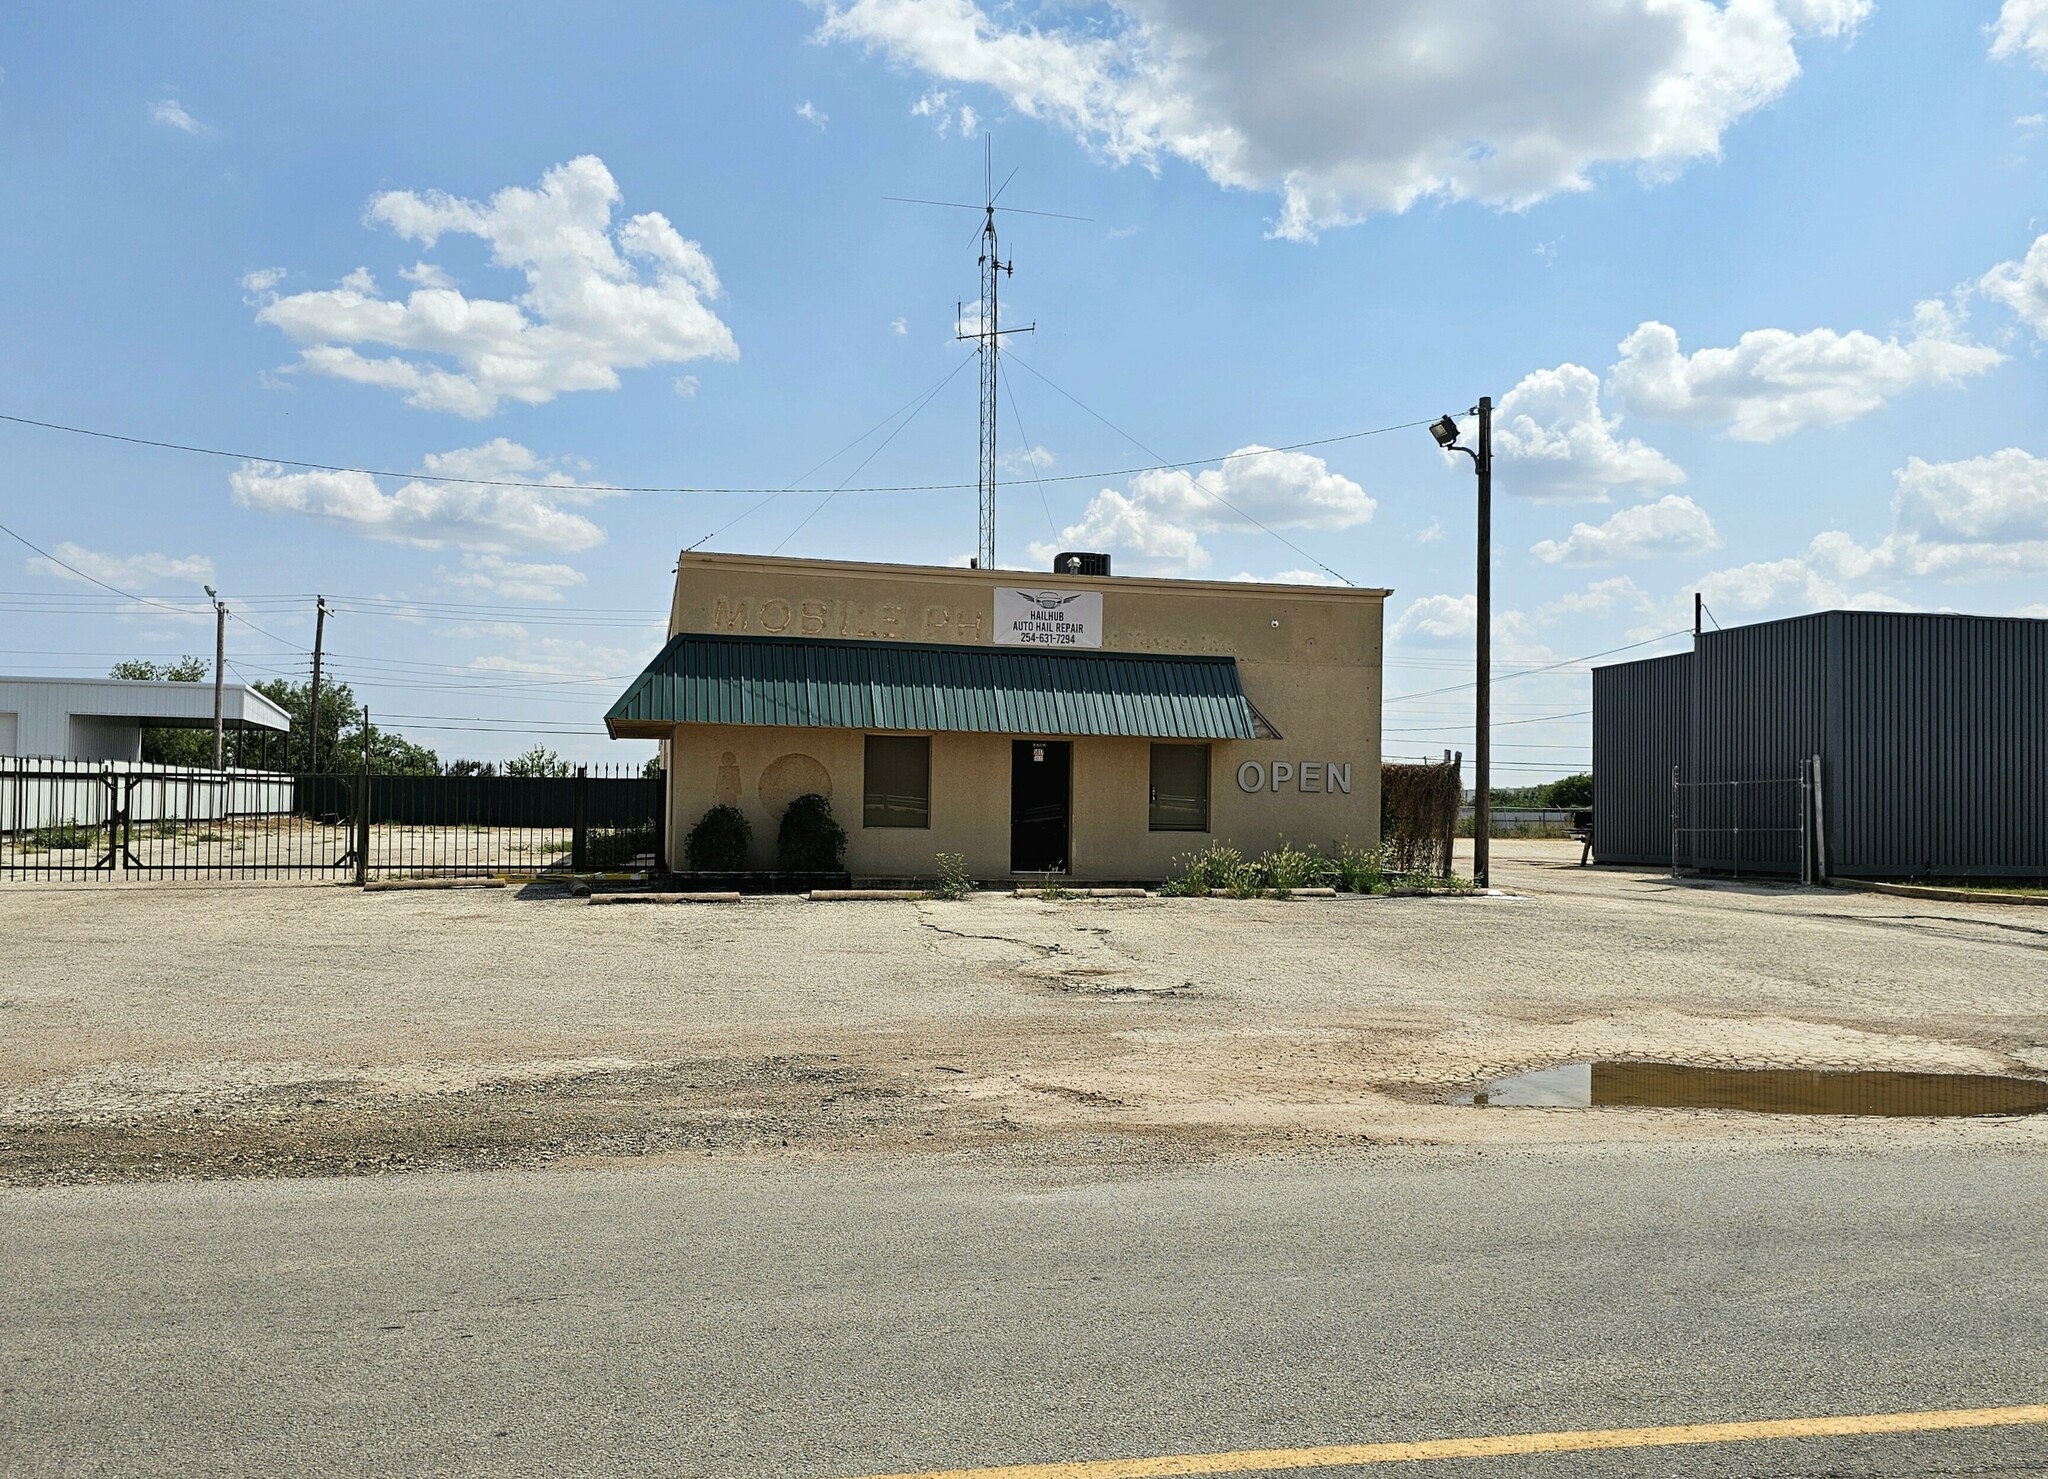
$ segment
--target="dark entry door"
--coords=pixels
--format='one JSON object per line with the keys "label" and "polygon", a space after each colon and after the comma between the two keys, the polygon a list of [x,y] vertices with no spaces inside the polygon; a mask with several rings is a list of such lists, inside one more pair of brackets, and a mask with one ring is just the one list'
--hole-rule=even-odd
{"label": "dark entry door", "polygon": [[1068,871],[1070,818],[1071,743],[1062,741],[1014,741],[1012,767],[1011,868],[1017,873]]}

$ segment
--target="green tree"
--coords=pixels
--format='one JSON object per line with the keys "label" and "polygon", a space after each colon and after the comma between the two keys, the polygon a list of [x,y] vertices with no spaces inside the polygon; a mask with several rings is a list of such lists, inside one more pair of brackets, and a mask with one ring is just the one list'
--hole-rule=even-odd
{"label": "green tree", "polygon": [[504,773],[508,776],[557,778],[573,774],[573,766],[549,748],[537,745],[524,753],[505,762]]}
{"label": "green tree", "polygon": [[[213,761],[211,729],[145,727],[142,734],[141,759],[147,763],[193,767],[210,767]],[[134,681],[182,682],[204,682],[210,677],[210,664],[202,657],[187,655],[173,662],[127,660],[115,663],[109,673],[110,678]]]}
{"label": "green tree", "polygon": [[1589,773],[1578,773],[1558,779],[1544,787],[1547,806],[1557,809],[1585,808],[1593,806],[1593,776]]}
{"label": "green tree", "polygon": [[[365,752],[364,719],[352,687],[344,682],[322,681],[319,710],[319,769],[331,773],[356,773],[363,767]],[[393,732],[377,728],[373,722],[368,731],[370,772],[382,775],[435,775],[442,771],[438,754]],[[284,710],[291,720],[293,735],[291,752],[296,765],[307,765],[311,752],[310,739],[313,729],[310,680],[269,679],[253,684],[254,689]]]}

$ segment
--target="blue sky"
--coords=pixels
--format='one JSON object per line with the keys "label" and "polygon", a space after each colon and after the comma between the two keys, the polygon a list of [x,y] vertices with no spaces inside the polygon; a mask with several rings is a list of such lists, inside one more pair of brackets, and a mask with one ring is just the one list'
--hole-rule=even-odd
{"label": "blue sky", "polygon": [[[709,549],[946,563],[974,549],[974,492],[857,492],[974,479],[975,379],[953,310],[975,293],[974,217],[885,197],[975,198],[987,134],[1011,203],[1088,219],[1006,218],[1007,322],[1037,322],[1008,362],[1000,559],[1040,569],[1049,548],[1108,547],[1123,571],[1389,585],[1388,752],[1470,748],[1471,476],[1417,428],[1219,460],[1462,411],[1485,393],[1499,402],[1494,651],[1509,678],[1495,695],[1503,780],[1578,769],[1587,760],[1583,658],[1687,627],[1695,588],[1723,624],[1843,604],[2048,615],[2048,0],[1576,0],[1263,7],[1139,0],[1117,7],[864,0],[826,6],[11,6],[0,23],[1,414],[250,455],[203,457],[0,423],[0,522],[81,572],[190,614],[127,601],[16,545],[0,559],[0,671],[97,674],[118,658],[207,650],[203,582],[231,600],[230,658],[244,677],[304,672],[316,591],[330,598],[333,665],[389,724],[450,756],[502,757],[538,740],[583,760],[638,758],[601,737],[601,709],[659,643],[675,550],[720,529]],[[597,485],[780,488],[803,479],[804,494],[612,493]],[[400,474],[318,474],[270,457]]]}

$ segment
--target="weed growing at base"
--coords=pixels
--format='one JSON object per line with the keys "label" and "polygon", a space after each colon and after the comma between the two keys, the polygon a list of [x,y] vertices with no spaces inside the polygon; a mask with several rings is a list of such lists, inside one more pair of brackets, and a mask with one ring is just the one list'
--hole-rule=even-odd
{"label": "weed growing at base", "polygon": [[1282,897],[1299,888],[1328,888],[1355,894],[1431,891],[1469,892],[1471,881],[1457,876],[1392,871],[1392,849],[1340,844],[1334,854],[1325,854],[1313,844],[1300,847],[1284,841],[1257,857],[1248,857],[1227,843],[1215,843],[1175,860],[1179,873],[1159,889],[1168,896],[1205,896],[1218,892],[1235,898]]}

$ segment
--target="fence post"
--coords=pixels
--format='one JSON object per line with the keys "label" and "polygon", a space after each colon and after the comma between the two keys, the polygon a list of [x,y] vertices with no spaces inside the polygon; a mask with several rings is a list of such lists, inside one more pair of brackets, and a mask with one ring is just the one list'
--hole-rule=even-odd
{"label": "fence post", "polygon": [[588,811],[589,781],[587,765],[578,765],[574,781],[574,801],[571,854],[571,872],[582,872],[588,869]]}
{"label": "fence post", "polygon": [[1680,793],[1679,767],[1673,766],[1671,771],[1670,830],[1671,860],[1670,875],[1675,878],[1679,872]]}
{"label": "fence post", "polygon": [[1812,790],[1816,881],[1823,885],[1827,880],[1827,837],[1825,819],[1823,773],[1821,756],[1817,754],[1812,757]]}
{"label": "fence post", "polygon": [[359,886],[368,884],[368,854],[370,823],[370,795],[371,777],[368,751],[366,745],[356,797],[355,839],[356,861],[356,881]]}
{"label": "fence post", "polygon": [[658,793],[657,797],[654,854],[657,872],[665,874],[670,871],[669,846],[669,771],[665,762],[658,771]]}

